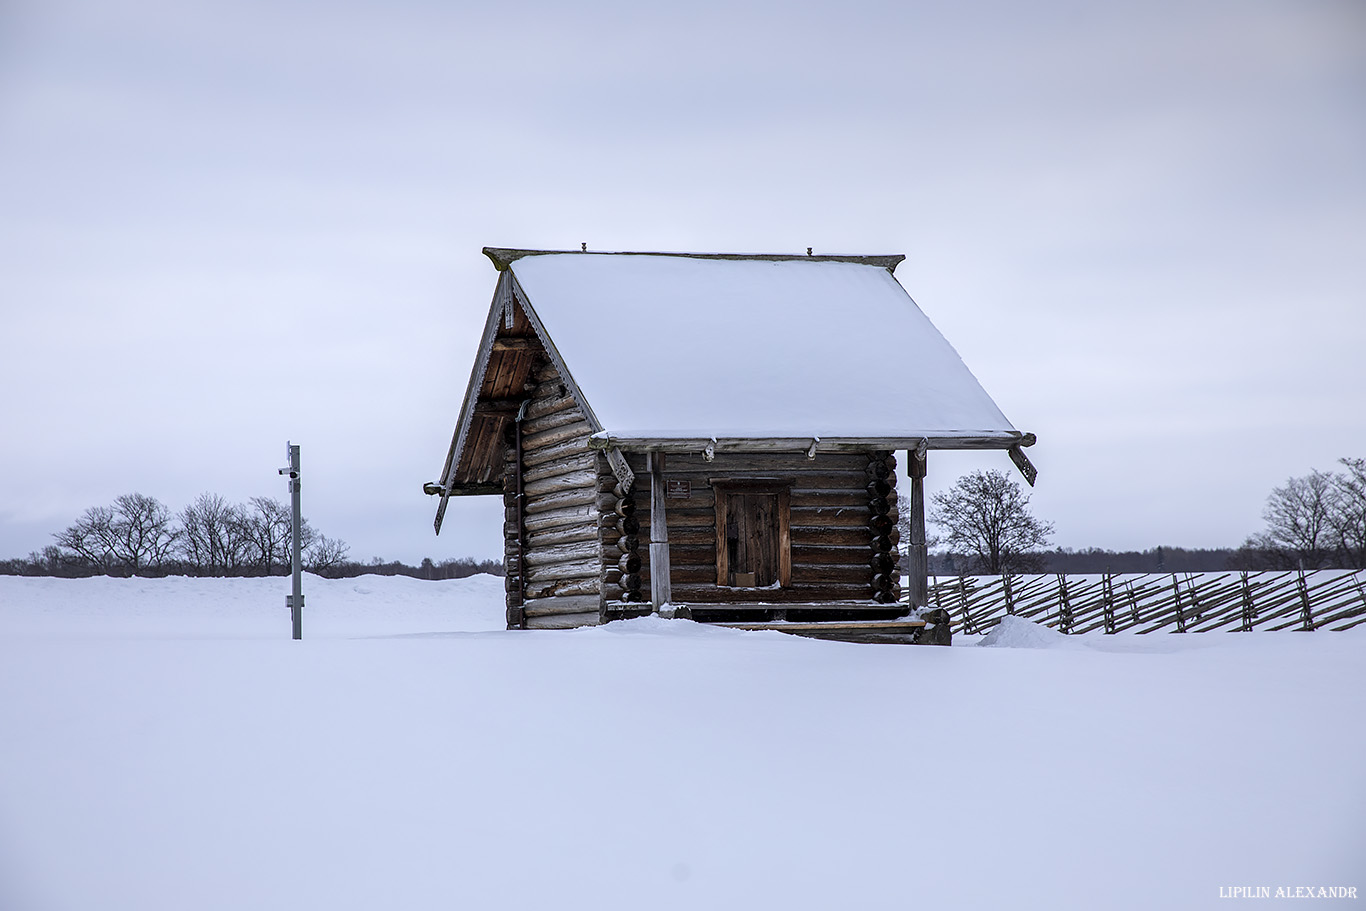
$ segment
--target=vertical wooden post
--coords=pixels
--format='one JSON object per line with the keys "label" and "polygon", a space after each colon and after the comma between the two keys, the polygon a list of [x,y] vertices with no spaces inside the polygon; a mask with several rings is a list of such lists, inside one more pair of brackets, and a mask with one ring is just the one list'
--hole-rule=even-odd
{"label": "vertical wooden post", "polygon": [[1114,612],[1114,602],[1111,575],[1108,568],[1103,576],[1102,585],[1103,612],[1104,630],[1106,634],[1116,634],[1116,626]]}
{"label": "vertical wooden post", "polygon": [[1057,573],[1059,597],[1058,629],[1064,634],[1070,634],[1073,618],[1070,603],[1065,574]]}
{"label": "vertical wooden post", "polygon": [[911,609],[928,607],[928,560],[925,525],[924,483],[927,467],[927,454],[916,450],[908,450],[907,455],[907,473],[910,486],[910,503],[908,555],[909,560],[907,584]]}
{"label": "vertical wooden post", "polygon": [[1297,587],[1301,602],[1302,630],[1307,631],[1313,631],[1316,627],[1312,611],[1311,603],[1307,589],[1304,570],[1302,564],[1298,570],[1297,581]]}
{"label": "vertical wooden post", "polygon": [[526,561],[525,546],[526,542],[525,513],[526,501],[524,487],[523,436],[522,425],[530,398],[526,398],[521,404],[515,419],[513,431],[515,436],[515,502],[517,530],[516,534],[517,554],[517,574],[515,598],[516,602],[515,610],[510,606],[507,612],[507,620],[510,628],[526,629],[525,603],[526,583]]}
{"label": "vertical wooden post", "polygon": [[666,514],[666,491],[663,473],[665,456],[663,452],[655,451],[647,453],[647,464],[650,474],[650,543],[649,547],[651,594],[652,606],[656,613],[671,600],[670,561]]}
{"label": "vertical wooden post", "polygon": [[958,577],[958,586],[962,616],[961,627],[964,634],[975,634],[977,630],[975,621],[972,617],[965,576],[961,574]]}
{"label": "vertical wooden post", "polygon": [[1172,587],[1175,603],[1177,632],[1182,633],[1186,633],[1186,620],[1183,608],[1179,586],[1176,574],[1172,573]]}

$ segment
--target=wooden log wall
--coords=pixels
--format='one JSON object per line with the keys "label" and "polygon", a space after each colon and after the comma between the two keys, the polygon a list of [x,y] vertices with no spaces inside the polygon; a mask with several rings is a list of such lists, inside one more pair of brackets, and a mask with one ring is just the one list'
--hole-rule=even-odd
{"label": "wooden log wall", "polygon": [[[504,473],[506,514],[505,529],[509,628],[565,628],[600,623],[603,601],[601,584],[602,550],[600,534],[598,478],[606,459],[588,447],[590,429],[583,411],[568,392],[553,365],[541,365],[532,376],[532,388],[521,430],[523,504],[519,511],[515,502],[515,446],[507,446],[508,460]],[[524,534],[522,562],[517,561],[519,524]]]}
{"label": "wooden log wall", "polygon": [[605,602],[611,601],[641,606],[613,612],[613,616],[636,616],[650,613],[651,606],[642,590],[649,591],[642,572],[646,558],[641,543],[648,540],[648,528],[643,535],[637,504],[643,500],[648,504],[648,490],[639,490],[641,483],[648,483],[648,476],[637,476],[636,485],[629,491],[624,490],[604,458],[600,462],[597,479],[599,513],[598,518],[602,563],[600,582]]}
{"label": "wooden log wall", "polygon": [[[879,592],[887,592],[893,602],[900,595],[896,523],[895,462],[889,453],[818,453],[813,460],[800,453],[717,454],[710,463],[699,454],[670,453],[664,472],[665,481],[688,481],[690,497],[666,499],[666,516],[670,547],[672,595],[675,602],[801,602],[835,600],[871,600]],[[715,495],[708,478],[747,478],[790,479],[790,511],[792,586],[785,588],[748,589],[717,586]],[[606,600],[619,601],[649,590],[649,477],[643,454],[626,455],[638,481],[629,518],[604,510],[599,519],[622,542],[615,548],[604,538]],[[605,466],[599,478],[601,488],[616,483]],[[627,558],[628,552],[639,557],[639,571],[627,571],[637,563]],[[888,550],[878,550],[877,537],[884,537]],[[878,516],[878,536],[869,523]]]}
{"label": "wooden log wall", "polygon": [[893,535],[897,526],[896,461],[891,451],[872,452],[865,472],[868,477],[866,488],[868,499],[872,580],[872,599],[881,603],[895,603],[900,595],[898,560],[899,554]]}

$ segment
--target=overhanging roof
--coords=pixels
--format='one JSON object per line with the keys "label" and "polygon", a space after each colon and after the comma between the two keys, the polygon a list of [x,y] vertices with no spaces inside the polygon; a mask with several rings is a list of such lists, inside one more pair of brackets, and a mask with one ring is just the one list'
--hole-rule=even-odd
{"label": "overhanging roof", "polygon": [[786,257],[708,258],[662,254],[544,253],[510,260],[516,296],[537,316],[601,428],[620,437],[864,437],[926,438],[1018,434],[956,353],[882,263],[897,257]]}

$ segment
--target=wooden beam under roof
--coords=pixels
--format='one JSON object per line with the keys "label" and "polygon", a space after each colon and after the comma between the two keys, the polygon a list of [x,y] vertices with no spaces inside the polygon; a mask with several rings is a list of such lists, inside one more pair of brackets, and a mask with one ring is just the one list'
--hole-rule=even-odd
{"label": "wooden beam under roof", "polygon": [[474,407],[475,414],[515,414],[521,405],[522,399],[503,398],[505,399],[490,399],[477,401]]}
{"label": "wooden beam under roof", "polygon": [[624,451],[695,452],[812,452],[844,452],[874,450],[915,450],[921,447],[936,450],[1007,450],[1017,446],[1032,446],[1036,441],[1035,434],[1010,431],[904,437],[781,438],[777,437],[733,437],[699,438],[643,437],[621,436],[603,430],[589,438],[590,448],[601,449],[616,447]]}
{"label": "wooden beam under roof", "polygon": [[491,348],[492,352],[532,350],[541,348],[539,341],[533,337],[496,337],[493,341]]}

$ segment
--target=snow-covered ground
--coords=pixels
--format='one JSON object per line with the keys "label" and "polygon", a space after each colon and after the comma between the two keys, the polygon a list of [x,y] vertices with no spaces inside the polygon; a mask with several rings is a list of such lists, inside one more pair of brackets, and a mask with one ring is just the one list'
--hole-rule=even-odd
{"label": "snow-covered ground", "polygon": [[305,641],[290,641],[285,580],[61,580],[0,577],[0,910],[213,909],[1210,908],[1232,887],[1356,887],[1359,898],[1328,904],[1362,907],[1366,891],[1366,632],[1064,637],[1020,620],[949,649],[831,643],[649,619],[572,632],[503,632],[500,580],[306,579]]}

